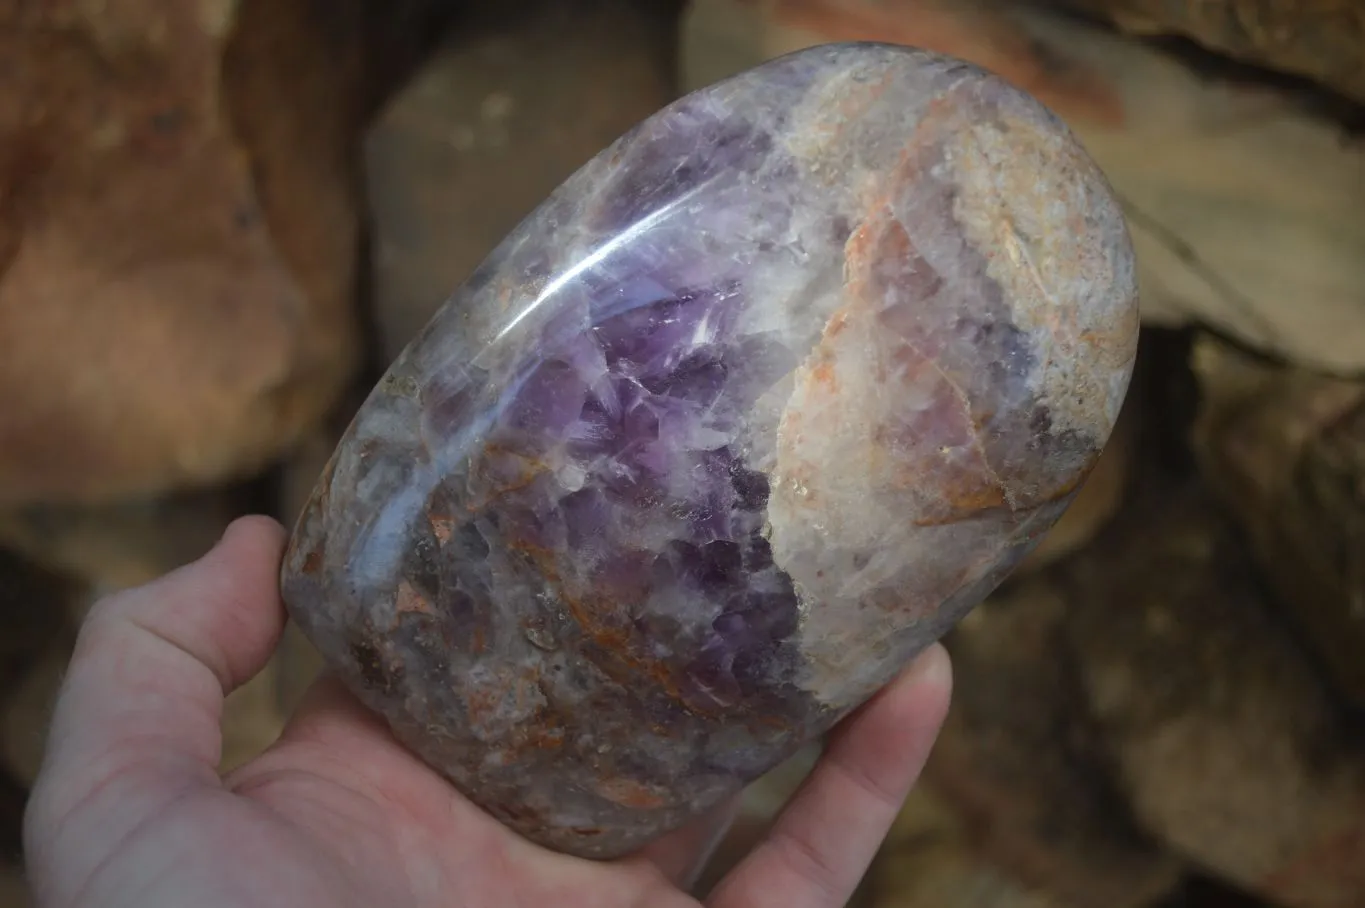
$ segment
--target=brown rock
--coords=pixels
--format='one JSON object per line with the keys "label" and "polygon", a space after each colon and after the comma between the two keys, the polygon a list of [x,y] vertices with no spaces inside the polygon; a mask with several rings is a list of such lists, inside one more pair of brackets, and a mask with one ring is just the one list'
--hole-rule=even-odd
{"label": "brown rock", "polygon": [[1358,705],[1365,708],[1365,382],[1349,382],[1263,363],[1207,337],[1196,348],[1195,364],[1201,381],[1202,407],[1194,438],[1208,481],[1245,529],[1262,567],[1277,590],[1280,604],[1307,636],[1331,670],[1342,691]]}
{"label": "brown rock", "polygon": [[1365,101],[1365,2],[1358,0],[1185,0],[1061,0],[1071,7],[1103,15],[1131,33],[1145,35],[1172,35],[1191,38],[1209,48],[1248,63],[1262,65],[1315,80],[1359,101]]}
{"label": "brown rock", "polygon": [[[981,848],[975,825],[952,802],[924,781],[912,792],[850,905],[859,908],[1079,908],[1083,903],[1073,903],[1025,883],[988,859]],[[819,756],[819,745],[812,745],[747,788],[738,816],[693,892],[703,898],[725,874],[735,867],[768,833],[777,815],[803,782]],[[1114,902],[1114,908],[1140,901]]]}
{"label": "brown rock", "polygon": [[287,714],[282,710],[278,696],[280,660],[278,652],[260,673],[230,695],[224,703],[222,749],[219,767],[221,773],[230,772],[259,755],[276,740],[283,730]]}
{"label": "brown rock", "polygon": [[1269,608],[1244,553],[1203,489],[1189,484],[1173,489],[1154,485],[1084,552],[1060,568],[1068,589],[1067,630],[1092,715],[1101,729],[1121,785],[1143,826],[1193,863],[1287,908],[1353,908],[1365,890],[1365,744],[1294,640]]}
{"label": "brown rock", "polygon": [[207,553],[233,519],[247,513],[271,510],[256,496],[249,494],[251,487],[230,487],[211,491],[186,493],[141,501],[85,506],[40,505],[0,513],[0,539],[33,561],[79,577],[97,596],[146,583]]}
{"label": "brown rock", "polygon": [[690,90],[725,77],[767,59],[819,43],[837,41],[885,41],[926,48],[974,62],[994,72],[1056,109],[1096,122],[1119,126],[1123,119],[1122,100],[1104,78],[1104,69],[1066,55],[1057,55],[1031,41],[998,4],[984,0],[692,0],[684,24],[681,60],[684,87]]}
{"label": "brown rock", "polygon": [[[1019,0],[694,0],[685,21],[681,54],[685,88],[697,87],[781,53],[828,40],[885,40],[921,46],[976,62],[1037,96],[1067,122],[1107,175],[1124,202],[1139,264],[1144,322],[1159,325],[1209,324],[1257,348],[1327,372],[1365,372],[1365,144],[1351,140],[1341,122],[1316,107],[1317,100],[1276,84],[1217,78],[1147,44]],[[1228,2],[1160,4],[1188,7],[1227,6]]]}
{"label": "brown rock", "polygon": [[375,226],[376,304],[385,357],[392,359],[502,238],[568,176],[610,142],[674,98],[676,26],[680,0],[573,0],[525,4],[518,18],[490,12],[493,21],[483,29],[463,31],[387,108],[367,139],[367,167]]}
{"label": "brown rock", "polygon": [[974,846],[968,827],[950,805],[923,785],[912,792],[867,877],[864,889],[866,908],[1072,908],[1071,904],[1021,883],[984,859]]}
{"label": "brown rock", "polygon": [[289,716],[299,706],[308,690],[323,672],[325,665],[321,655],[292,621],[287,624],[276,654],[275,698],[276,708],[282,716]]}
{"label": "brown rock", "polygon": [[253,471],[286,449],[331,406],[349,376],[357,345],[353,290],[358,237],[355,140],[360,128],[363,64],[358,2],[319,4],[296,0],[127,0],[99,3],[0,1],[0,396],[0,506],[142,497]]}
{"label": "brown rock", "polygon": [[1065,599],[1045,575],[1019,580],[971,613],[946,640],[955,664],[954,700],[945,727],[930,757],[924,777],[958,814],[981,852],[1006,877],[1075,908],[1121,908],[1146,905],[1175,888],[1180,868],[1140,831],[1111,780],[1094,731],[1086,716],[1080,689],[1065,658],[1064,627]]}

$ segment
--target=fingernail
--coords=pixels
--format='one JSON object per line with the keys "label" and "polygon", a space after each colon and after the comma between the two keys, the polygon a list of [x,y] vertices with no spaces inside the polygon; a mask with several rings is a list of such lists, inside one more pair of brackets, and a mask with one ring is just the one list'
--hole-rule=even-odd
{"label": "fingernail", "polygon": [[218,549],[225,543],[229,536],[233,534],[234,528],[240,518],[236,518],[228,523],[223,529],[219,537],[210,550],[211,551]]}
{"label": "fingernail", "polygon": [[239,516],[230,521],[224,529],[218,539],[209,551],[213,552],[223,547],[228,541],[232,537],[236,535],[240,528],[248,518],[247,517]]}
{"label": "fingernail", "polygon": [[260,523],[269,525],[273,531],[279,533],[284,530],[276,519],[261,514],[244,514],[235,518],[227,525],[215,546],[216,549],[231,537],[244,530],[253,524]]}
{"label": "fingernail", "polygon": [[952,669],[951,660],[945,647],[937,641],[918,656],[911,670],[914,682],[946,686],[952,684]]}

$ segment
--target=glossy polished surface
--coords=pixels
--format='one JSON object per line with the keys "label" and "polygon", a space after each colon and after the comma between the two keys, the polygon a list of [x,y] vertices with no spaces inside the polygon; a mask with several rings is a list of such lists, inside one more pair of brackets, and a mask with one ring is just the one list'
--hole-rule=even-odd
{"label": "glossy polished surface", "polygon": [[476,802],[531,839],[574,854],[607,857],[636,848],[735,791],[864,701],[994,587],[1062,513],[1108,438],[1127,386],[1138,336],[1134,264],[1123,217],[1103,177],[1061,124],[1035,101],[973,66],[906,48],[866,44],[823,46],[781,58],[674,103],[604,150],[513,232],[393,365],[346,434],[298,526],[282,572],[291,614],[361,699],[388,719],[398,736]]}

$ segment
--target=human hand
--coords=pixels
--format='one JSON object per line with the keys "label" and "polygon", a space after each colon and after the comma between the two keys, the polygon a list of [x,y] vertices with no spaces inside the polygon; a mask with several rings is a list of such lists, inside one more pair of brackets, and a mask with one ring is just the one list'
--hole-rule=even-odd
{"label": "human hand", "polygon": [[[274,520],[248,517],[233,524],[213,552],[153,583],[97,603],[84,623],[55,710],[44,763],[29,803],[25,832],[28,877],[43,908],[333,906],[496,908],[551,905],[561,908],[697,908],[684,890],[730,823],[732,804],[624,860],[594,863],[549,852],[517,836],[467,800],[394,740],[385,726],[329,677],[315,684],[277,742],[253,761],[221,779],[218,770],[224,697],[260,671],[276,647],[286,619],[276,582],[286,534]],[[709,908],[836,908],[849,899],[917,776],[946,713],[950,687],[948,655],[936,644],[905,674],[835,730],[817,767],[760,844],[712,891]]]}

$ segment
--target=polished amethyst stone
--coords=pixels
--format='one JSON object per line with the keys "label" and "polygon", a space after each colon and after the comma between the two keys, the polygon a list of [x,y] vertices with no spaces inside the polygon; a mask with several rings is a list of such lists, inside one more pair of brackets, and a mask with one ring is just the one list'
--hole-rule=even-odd
{"label": "polished amethyst stone", "polygon": [[571,853],[604,858],[634,849],[737,790],[864,701],[999,583],[1064,510],[1106,441],[1126,390],[1138,337],[1134,261],[1121,212],[1103,177],[1061,123],[1031,98],[977,67],[888,44],[826,45],[787,56],[672,103],[589,162],[507,238],[393,364],[342,440],[295,532],[281,581],[292,616],[364,703],[387,718],[398,737],[477,803],[532,840]]}

